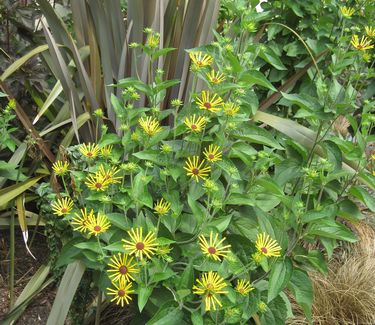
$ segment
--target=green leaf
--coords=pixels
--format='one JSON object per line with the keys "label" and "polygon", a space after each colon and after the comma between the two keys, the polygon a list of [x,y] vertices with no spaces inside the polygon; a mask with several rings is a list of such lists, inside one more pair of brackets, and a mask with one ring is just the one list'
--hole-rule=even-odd
{"label": "green leaf", "polygon": [[11,64],[3,73],[0,77],[0,81],[4,81],[11,75],[15,72],[23,65],[32,57],[36,55],[49,49],[49,45],[40,45],[23,56]]}
{"label": "green leaf", "polygon": [[221,233],[225,231],[228,227],[230,223],[232,216],[230,215],[226,215],[228,216],[223,216],[216,218],[207,224],[207,227],[214,227]]}
{"label": "green leaf", "polygon": [[278,55],[273,51],[271,47],[265,47],[264,51],[263,49],[262,51],[262,47],[259,53],[259,57],[260,57],[267,62],[279,70],[287,70],[287,69],[280,59]]}
{"label": "green leaf", "polygon": [[191,321],[193,325],[204,325],[204,321],[202,316],[199,312],[195,311],[196,312],[191,313]]}
{"label": "green leaf", "polygon": [[292,275],[293,271],[293,265],[290,259],[286,257],[284,260],[279,260],[272,266],[268,286],[268,302],[269,302],[278,296],[279,293],[285,288],[289,281]]}
{"label": "green leaf", "polygon": [[297,302],[302,308],[308,320],[311,321],[312,315],[311,311],[313,300],[313,289],[311,281],[307,273],[302,270],[298,269],[294,269],[289,283],[287,286],[294,296]]}
{"label": "green leaf", "polygon": [[117,242],[111,244],[107,246],[103,247],[103,249],[114,252],[124,252],[125,250],[123,245],[125,244],[121,241],[117,241]]}
{"label": "green leaf", "polygon": [[146,288],[145,284],[140,284],[138,288],[138,308],[141,313],[146,304],[153,290],[153,286],[147,286]]}
{"label": "green leaf", "polygon": [[166,307],[162,306],[152,318],[152,319],[148,321],[145,325],[174,325],[178,324],[182,321],[183,321],[184,314],[180,308],[172,307]]}
{"label": "green leaf", "polygon": [[322,220],[318,222],[320,223],[312,224],[306,235],[312,236],[310,235],[320,236],[328,238],[342,240],[347,241],[352,243],[357,241],[357,239],[353,232],[342,224],[338,223],[333,220]]}
{"label": "green leaf", "polygon": [[283,150],[283,147],[274,138],[270,132],[264,129],[254,126],[247,125],[239,129],[235,130],[232,134],[233,137],[248,141],[248,142],[253,143],[263,144],[264,145],[276,148],[276,149]]}
{"label": "green leaf", "polygon": [[47,325],[64,325],[65,321],[67,315],[72,301],[77,289],[85,270],[84,264],[80,261],[76,261],[73,263],[68,265],[66,269],[56,294],[56,296],[51,310],[47,321]]}
{"label": "green leaf", "polygon": [[84,242],[74,245],[74,246],[80,249],[84,250],[86,249],[94,252],[99,254],[101,251],[99,246],[97,242],[95,241],[86,241],[88,242]]}
{"label": "green leaf", "polygon": [[375,212],[375,200],[374,196],[369,194],[365,189],[359,186],[354,186],[350,189],[349,193],[358,199],[364,204],[365,204],[368,209],[373,212]]}
{"label": "green leaf", "polygon": [[152,275],[150,278],[150,283],[156,283],[170,278],[177,274],[170,269],[168,267],[165,271],[161,272],[157,272],[153,274]]}
{"label": "green leaf", "polygon": [[45,176],[37,176],[26,181],[19,183],[15,184],[0,190],[0,201],[1,203],[0,210],[5,208],[7,203],[21,194],[27,190]]}
{"label": "green leaf", "polygon": [[315,269],[324,274],[328,274],[328,269],[326,261],[323,255],[320,251],[316,250],[310,250],[307,255],[296,255],[295,254],[294,259],[299,262],[307,262],[312,265]]}
{"label": "green leaf", "polygon": [[310,210],[303,214],[301,218],[302,223],[308,223],[317,220],[325,218],[331,218],[335,216],[337,212],[338,208],[336,204],[332,204],[322,207],[320,211],[316,210]]}
{"label": "green leaf", "polygon": [[260,71],[254,70],[249,70],[240,76],[239,81],[239,83],[247,86],[250,87],[255,84],[262,86],[269,89],[273,91],[277,91],[277,90],[267,79]]}
{"label": "green leaf", "polygon": [[337,215],[347,220],[354,222],[361,220],[365,217],[363,215],[355,203],[348,199],[345,199],[339,203],[339,210],[337,213]]}

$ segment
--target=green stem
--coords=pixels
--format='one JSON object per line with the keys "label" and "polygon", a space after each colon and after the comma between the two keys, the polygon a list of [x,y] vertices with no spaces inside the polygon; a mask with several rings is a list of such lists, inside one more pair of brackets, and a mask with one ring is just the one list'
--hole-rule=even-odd
{"label": "green stem", "polygon": [[95,319],[95,325],[100,325],[100,316],[101,312],[102,298],[102,293],[100,289],[98,295],[98,300],[97,305]]}
{"label": "green stem", "polygon": [[[15,216],[14,203],[14,199],[11,204],[11,208],[10,227],[9,232],[10,230],[10,246],[9,253],[10,257],[9,274],[9,281],[10,301],[10,307],[11,309],[14,305],[15,299],[14,291],[14,287],[15,281],[14,282],[15,274]],[[23,156],[19,167],[17,172],[16,183],[16,185],[19,181],[20,174],[26,158],[26,151]]]}

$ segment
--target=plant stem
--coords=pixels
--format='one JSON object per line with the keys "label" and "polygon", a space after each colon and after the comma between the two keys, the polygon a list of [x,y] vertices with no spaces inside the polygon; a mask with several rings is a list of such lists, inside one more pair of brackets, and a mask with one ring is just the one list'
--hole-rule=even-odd
{"label": "plant stem", "polygon": [[100,289],[98,295],[98,300],[97,304],[95,320],[95,325],[100,325],[100,316],[101,312],[102,298],[102,293]]}

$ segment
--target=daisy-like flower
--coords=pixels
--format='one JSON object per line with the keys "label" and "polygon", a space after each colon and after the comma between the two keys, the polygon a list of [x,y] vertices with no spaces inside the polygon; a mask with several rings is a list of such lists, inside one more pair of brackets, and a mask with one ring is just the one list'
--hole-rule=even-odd
{"label": "daisy-like flower", "polygon": [[150,136],[152,136],[161,131],[162,129],[158,120],[149,116],[150,117],[143,118],[143,117],[138,120],[139,124],[144,131],[144,132]]}
{"label": "daisy-like flower", "polygon": [[111,180],[112,179],[107,178],[101,174],[99,173],[94,173],[96,174],[92,174],[87,177],[85,183],[87,187],[91,190],[96,191],[103,191],[107,190],[108,186],[112,183]]}
{"label": "daisy-like flower", "polygon": [[238,282],[237,283],[235,289],[238,292],[243,296],[250,294],[248,293],[255,289],[254,288],[251,284],[250,281],[244,279],[240,279],[236,281]]}
{"label": "daisy-like flower", "polygon": [[207,77],[210,83],[215,84],[219,84],[225,80],[225,78],[224,74],[219,72],[215,72],[215,70],[211,70],[211,72],[206,74]]}
{"label": "daisy-like flower", "polygon": [[365,51],[374,47],[375,46],[371,44],[371,40],[368,40],[368,38],[364,36],[363,35],[360,41],[358,35],[353,35],[351,41],[352,46],[358,50],[361,51]]}
{"label": "daisy-like flower", "polygon": [[104,166],[105,165],[100,165],[98,170],[97,175],[102,176],[105,181],[109,181],[111,184],[120,183],[122,179],[122,177],[120,176],[116,176],[116,174],[120,172],[120,170],[114,166],[109,169],[106,170]]}
{"label": "daisy-like flower", "polygon": [[52,168],[54,172],[57,176],[62,176],[66,174],[68,172],[69,164],[67,161],[63,161],[57,160],[52,166]]}
{"label": "daisy-like flower", "polygon": [[99,153],[100,150],[98,145],[94,143],[88,143],[87,145],[85,144],[80,145],[79,149],[80,153],[89,159],[95,158]]}
{"label": "daisy-like flower", "polygon": [[225,237],[223,237],[220,241],[218,238],[218,234],[216,234],[214,238],[213,233],[211,230],[209,241],[207,241],[205,237],[202,235],[199,236],[201,250],[205,255],[214,259],[215,260],[220,261],[221,258],[225,258],[226,254],[230,252],[229,249],[231,245],[222,246],[222,244],[225,239]]}
{"label": "daisy-like flower", "polygon": [[213,162],[220,160],[222,160],[222,151],[220,151],[220,147],[216,145],[209,145],[209,147],[205,149],[203,153],[208,161]]}
{"label": "daisy-like flower", "polygon": [[168,213],[170,209],[171,205],[172,204],[166,201],[162,198],[154,205],[154,210],[157,215],[162,216]]}
{"label": "daisy-like flower", "polygon": [[221,97],[220,97],[216,94],[211,95],[208,91],[202,91],[201,96],[201,98],[196,98],[196,102],[199,108],[203,110],[207,110],[213,112],[217,112],[221,110],[223,103],[223,101]]}
{"label": "daisy-like flower", "polygon": [[375,27],[367,26],[365,26],[365,31],[367,35],[367,36],[371,37],[375,37]]}
{"label": "daisy-like flower", "polygon": [[216,310],[216,305],[221,307],[222,305],[218,297],[221,294],[226,294],[229,292],[222,290],[227,287],[227,285],[222,277],[220,277],[216,272],[210,271],[202,274],[201,279],[196,280],[197,284],[193,286],[193,293],[204,296],[205,304],[205,310],[208,311],[212,310]]}
{"label": "daisy-like flower", "polygon": [[107,271],[112,282],[115,282],[121,280],[125,280],[129,282],[134,279],[132,275],[139,272],[136,263],[132,263],[133,258],[126,254],[117,253],[117,255],[113,255],[110,260],[108,264],[109,269]]}
{"label": "daisy-like flower", "polygon": [[87,231],[90,221],[93,218],[94,212],[92,209],[88,214],[86,208],[80,210],[80,214],[76,213],[75,214],[75,215],[70,222],[73,227],[73,228],[75,231],[79,231],[83,233]]}
{"label": "daisy-like flower", "polygon": [[124,279],[120,279],[120,280],[116,282],[112,282],[112,283],[115,288],[115,289],[111,288],[107,288],[107,295],[112,296],[111,302],[115,301],[117,305],[121,305],[123,308],[125,304],[129,304],[129,303],[132,299],[129,295],[135,292],[132,289],[132,283],[130,282],[125,281]]}
{"label": "daisy-like flower", "polygon": [[202,52],[190,52],[189,55],[190,58],[195,66],[195,67],[199,68],[203,68],[209,66],[213,63],[213,57],[207,54],[203,54]]}
{"label": "daisy-like flower", "polygon": [[130,255],[134,255],[138,258],[142,260],[144,254],[147,258],[151,258],[152,255],[155,254],[157,243],[156,245],[156,240],[154,232],[149,231],[147,235],[143,239],[142,231],[142,227],[134,229],[133,228],[129,231],[127,231],[128,235],[129,235],[131,240],[121,240],[124,242],[124,246],[125,250],[130,250]]}
{"label": "daisy-like flower", "polygon": [[74,204],[73,200],[69,197],[64,197],[66,198],[56,199],[58,200],[54,202],[50,205],[52,206],[53,214],[60,216],[63,216],[69,214],[72,209]]}
{"label": "daisy-like flower", "polygon": [[276,240],[272,239],[269,235],[266,235],[266,233],[262,233],[257,235],[257,237],[255,245],[259,253],[265,256],[269,257],[273,256],[275,257],[279,257],[280,255],[281,248],[278,244]]}
{"label": "daisy-like flower", "polygon": [[340,7],[340,11],[343,17],[348,18],[349,18],[355,13],[355,9],[351,7],[350,7],[342,6],[344,7]]}
{"label": "daisy-like flower", "polygon": [[195,133],[199,133],[200,132],[204,129],[206,122],[206,121],[205,117],[200,116],[196,116],[195,114],[189,117],[186,117],[184,122],[185,124],[189,129],[191,131]]}
{"label": "daisy-like flower", "polygon": [[187,161],[185,161],[185,165],[187,165],[183,168],[187,171],[187,176],[191,176],[193,178],[198,182],[199,178],[203,179],[207,178],[208,175],[211,170],[211,166],[205,166],[205,161],[203,158],[202,162],[199,162],[199,156],[192,156],[194,157],[189,157]]}
{"label": "daisy-like flower", "polygon": [[107,158],[111,155],[113,147],[113,145],[109,145],[102,147],[100,150],[100,154],[103,158]]}
{"label": "daisy-like flower", "polygon": [[96,218],[93,214],[89,219],[88,228],[89,233],[90,233],[96,236],[107,231],[110,227],[111,225],[106,215],[99,212],[98,212]]}
{"label": "daisy-like flower", "polygon": [[227,116],[231,116],[231,117],[235,116],[238,112],[240,108],[239,105],[236,104],[231,102],[229,102],[224,105],[224,114]]}

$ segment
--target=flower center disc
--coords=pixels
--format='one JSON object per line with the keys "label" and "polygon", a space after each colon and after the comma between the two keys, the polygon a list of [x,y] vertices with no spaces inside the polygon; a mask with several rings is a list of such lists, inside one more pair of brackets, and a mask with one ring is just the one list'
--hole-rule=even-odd
{"label": "flower center disc", "polygon": [[91,152],[87,152],[87,156],[90,157],[94,156],[93,155],[93,153]]}
{"label": "flower center disc", "polygon": [[118,296],[120,297],[124,297],[125,295],[125,291],[123,290],[118,290]]}
{"label": "flower center disc", "polygon": [[95,187],[99,189],[102,187],[102,183],[99,183],[99,182],[95,184]]}
{"label": "flower center disc", "polygon": [[61,211],[61,213],[67,213],[67,209],[66,208],[62,208]]}
{"label": "flower center disc", "polygon": [[194,124],[192,124],[191,127],[191,129],[195,129],[193,130],[197,129],[197,126]]}
{"label": "flower center disc", "polygon": [[212,160],[215,158],[214,154],[209,154],[208,157],[211,161]]}
{"label": "flower center disc", "polygon": [[194,175],[198,175],[199,173],[199,169],[197,168],[193,168],[192,171],[193,176]]}
{"label": "flower center disc", "polygon": [[211,254],[215,254],[216,253],[216,249],[213,247],[208,247],[208,252]]}
{"label": "flower center disc", "polygon": [[143,250],[145,246],[143,242],[137,242],[135,246],[137,250]]}
{"label": "flower center disc", "polygon": [[124,265],[123,265],[119,268],[119,272],[122,274],[126,274],[127,272],[128,271],[126,266]]}
{"label": "flower center disc", "polygon": [[262,247],[261,250],[262,253],[267,254],[268,252],[268,251],[266,247]]}
{"label": "flower center disc", "polygon": [[210,109],[212,107],[210,103],[206,102],[206,104],[205,102],[203,106],[207,109]]}
{"label": "flower center disc", "polygon": [[210,290],[214,289],[214,285],[211,283],[207,283],[207,285],[206,286],[208,290]]}
{"label": "flower center disc", "polygon": [[100,232],[102,228],[98,225],[97,224],[94,228],[94,231],[99,232]]}

